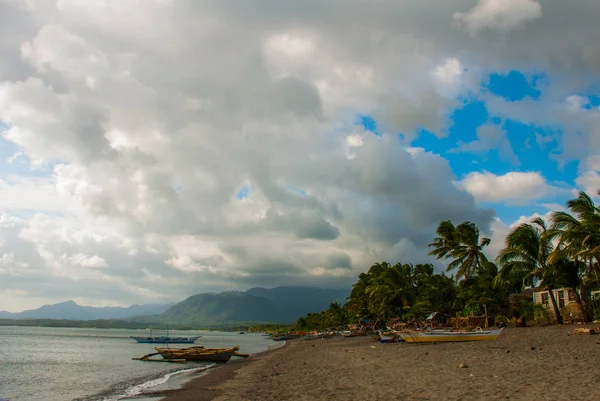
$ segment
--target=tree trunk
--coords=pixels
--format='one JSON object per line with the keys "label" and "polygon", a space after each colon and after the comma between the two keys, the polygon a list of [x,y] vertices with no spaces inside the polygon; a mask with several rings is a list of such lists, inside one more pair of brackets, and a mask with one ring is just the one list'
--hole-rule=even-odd
{"label": "tree trunk", "polygon": [[585,322],[591,322],[593,319],[593,312],[591,308],[591,298],[589,286],[585,283],[581,283],[580,287],[581,291],[581,295],[577,294],[576,300],[581,303],[582,312]]}
{"label": "tree trunk", "polygon": [[553,292],[554,287],[550,285],[547,288],[556,317],[557,323],[559,324],[563,324],[563,321],[562,316],[557,304],[556,299]]}

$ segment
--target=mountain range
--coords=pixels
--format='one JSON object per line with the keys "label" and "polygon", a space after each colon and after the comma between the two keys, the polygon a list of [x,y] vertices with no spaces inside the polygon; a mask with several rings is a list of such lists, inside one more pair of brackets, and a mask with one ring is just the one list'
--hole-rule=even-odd
{"label": "mountain range", "polygon": [[160,316],[161,321],[171,324],[183,324],[192,325],[226,323],[292,323],[300,317],[309,313],[319,312],[328,308],[331,303],[336,302],[344,303],[349,293],[349,289],[322,289],[310,287],[280,287],[269,289],[257,287],[243,292],[224,292],[216,294],[206,293],[192,296],[170,308]]}
{"label": "mountain range", "polygon": [[196,326],[239,323],[290,323],[307,313],[324,311],[333,302],[343,303],[349,294],[349,289],[324,289],[309,287],[280,287],[269,289],[257,287],[244,291],[232,291],[217,293],[203,293],[192,296],[177,304],[134,305],[127,307],[99,307],[81,306],[72,301],[43,306],[37,309],[14,313],[0,311],[0,319],[57,319],[80,320],[115,319],[130,319],[139,322],[146,322]]}
{"label": "mountain range", "polygon": [[0,311],[0,318],[7,319],[56,319],[79,320],[116,319],[123,319],[146,315],[156,315],[161,314],[167,310],[173,304],[158,304],[132,305],[128,307],[95,307],[78,305],[74,301],[70,300],[61,303],[45,305],[37,309],[15,313]]}

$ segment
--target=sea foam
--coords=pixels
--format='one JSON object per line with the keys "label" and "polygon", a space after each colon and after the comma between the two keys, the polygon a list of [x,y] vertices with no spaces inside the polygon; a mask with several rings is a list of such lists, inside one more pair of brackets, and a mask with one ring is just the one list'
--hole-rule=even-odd
{"label": "sea foam", "polygon": [[162,376],[127,388],[124,393],[121,394],[108,396],[103,398],[102,401],[117,401],[122,399],[131,397],[139,395],[149,389],[165,384],[168,380],[174,376],[186,373],[200,372],[208,369],[216,365],[214,363],[209,365],[194,368],[186,369],[170,372]]}

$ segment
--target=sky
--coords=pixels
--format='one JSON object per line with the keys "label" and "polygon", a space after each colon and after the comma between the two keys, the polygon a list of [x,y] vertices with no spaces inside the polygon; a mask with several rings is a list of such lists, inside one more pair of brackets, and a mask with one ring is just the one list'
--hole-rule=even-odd
{"label": "sky", "polygon": [[473,221],[492,242],[486,253],[494,259],[510,228],[535,216],[548,216],[583,189],[595,197],[600,185],[600,5],[597,0],[306,0],[299,2],[268,0],[0,0],[0,213],[0,310],[17,311],[71,299],[83,305],[110,306],[178,301],[196,293],[289,285],[348,287],[375,262],[436,263],[427,250],[440,220]]}

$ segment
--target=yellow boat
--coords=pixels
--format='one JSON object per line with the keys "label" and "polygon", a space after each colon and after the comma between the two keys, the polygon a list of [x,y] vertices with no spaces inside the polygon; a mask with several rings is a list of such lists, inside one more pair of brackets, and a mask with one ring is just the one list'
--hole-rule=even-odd
{"label": "yellow boat", "polygon": [[404,332],[399,333],[402,339],[409,343],[440,342],[452,342],[475,341],[496,340],[503,329],[501,327],[500,329],[486,330],[479,329],[474,331],[459,331],[437,330],[426,331]]}

